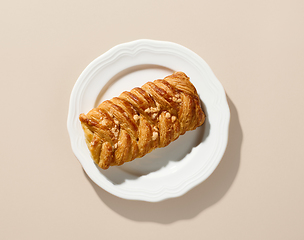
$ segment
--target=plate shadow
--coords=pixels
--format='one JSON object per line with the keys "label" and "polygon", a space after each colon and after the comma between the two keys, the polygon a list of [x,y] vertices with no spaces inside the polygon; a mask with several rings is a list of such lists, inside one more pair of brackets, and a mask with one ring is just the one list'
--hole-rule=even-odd
{"label": "plate shadow", "polygon": [[241,147],[243,139],[243,132],[240,123],[237,110],[231,99],[227,96],[228,103],[230,108],[231,118],[230,120],[228,144],[224,155],[220,163],[211,176],[202,183],[192,189],[181,197],[169,199],[155,203],[122,199],[108,193],[97,185],[84,173],[87,179],[91,184],[101,201],[102,201],[112,210],[124,217],[134,221],[145,222],[154,222],[162,224],[169,224],[174,222],[193,218],[209,207],[220,201],[225,195],[231,187],[238,172],[240,163],[240,159]]}

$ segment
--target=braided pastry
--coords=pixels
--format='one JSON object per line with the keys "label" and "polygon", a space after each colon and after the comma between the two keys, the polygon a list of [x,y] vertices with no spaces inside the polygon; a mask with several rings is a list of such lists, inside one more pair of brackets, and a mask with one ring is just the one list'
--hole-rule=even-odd
{"label": "braided pastry", "polygon": [[205,119],[205,115],[200,106],[200,101],[196,90],[184,72],[176,72],[171,75],[153,82],[148,82],[140,88],[136,87],[129,92],[125,91],[119,96],[103,102],[97,107],[88,112],[88,114],[80,114],[79,118],[81,122],[85,135],[87,145],[96,164],[103,169],[107,169],[111,166],[117,165],[121,165],[126,162],[142,157],[154,149],[164,147],[185,133],[186,131],[193,130],[204,123]]}

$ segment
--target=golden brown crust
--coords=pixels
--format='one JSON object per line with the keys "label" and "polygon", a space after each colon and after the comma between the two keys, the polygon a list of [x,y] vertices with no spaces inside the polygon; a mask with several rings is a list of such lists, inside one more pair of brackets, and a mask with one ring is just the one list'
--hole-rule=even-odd
{"label": "golden brown crust", "polygon": [[142,157],[156,148],[165,147],[187,131],[195,129],[204,123],[205,119],[205,115],[200,105],[200,100],[196,90],[184,72],[176,72],[171,75],[153,82],[148,82],[140,88],[135,88],[128,92],[124,92],[119,96],[103,102],[96,108],[93,109],[86,114],[80,114],[79,118],[81,122],[85,135],[87,145],[96,164],[103,169],[107,169],[110,166],[121,165],[126,162],[132,161],[136,158]]}

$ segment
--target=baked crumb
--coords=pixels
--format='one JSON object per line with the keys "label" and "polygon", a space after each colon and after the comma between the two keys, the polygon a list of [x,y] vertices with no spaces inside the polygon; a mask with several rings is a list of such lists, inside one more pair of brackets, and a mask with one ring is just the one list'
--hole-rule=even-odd
{"label": "baked crumb", "polygon": [[152,139],[154,142],[156,140],[158,136],[158,132],[153,132]]}
{"label": "baked crumb", "polygon": [[153,128],[153,130],[158,131],[158,129],[155,125]]}
{"label": "baked crumb", "polygon": [[145,112],[150,113],[155,113],[159,111],[159,108],[157,107],[152,107],[145,109]]}
{"label": "baked crumb", "polygon": [[153,113],[155,114],[152,114],[152,119],[155,119],[157,115],[157,113]]}
{"label": "baked crumb", "polygon": [[114,123],[117,125],[119,125],[119,121],[116,119],[114,119]]}
{"label": "baked crumb", "polygon": [[165,117],[169,119],[171,116],[171,115],[168,111],[165,116]]}
{"label": "baked crumb", "polygon": [[173,115],[171,119],[173,123],[174,122],[176,121],[176,117],[174,116]]}
{"label": "baked crumb", "polygon": [[134,115],[133,118],[136,122],[137,121],[140,119],[140,116],[138,115]]}
{"label": "baked crumb", "polygon": [[151,113],[151,108],[148,108],[146,109],[145,110],[146,113]]}
{"label": "baked crumb", "polygon": [[115,127],[111,129],[111,131],[114,135],[116,139],[117,138],[119,134],[119,130]]}
{"label": "baked crumb", "polygon": [[103,119],[101,122],[101,126],[102,125],[106,126],[107,124],[107,120]]}

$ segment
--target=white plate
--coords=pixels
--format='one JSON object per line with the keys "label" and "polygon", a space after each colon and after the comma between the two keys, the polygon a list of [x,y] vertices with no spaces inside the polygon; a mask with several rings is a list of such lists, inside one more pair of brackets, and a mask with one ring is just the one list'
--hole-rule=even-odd
{"label": "white plate", "polygon": [[[73,151],[87,174],[95,183],[105,190],[121,198],[154,202],[160,201],[169,198],[181,196],[192,188],[206,179],[215,170],[223,155],[227,145],[230,114],[224,89],[204,60],[188,49],[175,43],[150,40],[139,40],[122,44],[114,47],[90,63],[77,80],[71,94],[67,125],[70,136]],[[84,134],[78,117],[80,113],[86,113],[94,107],[98,106],[102,101],[119,95],[122,91],[129,90],[137,86],[141,86],[148,81],[163,78],[175,71],[183,71],[189,76],[191,81],[195,86],[203,103],[207,118],[205,124],[194,131],[188,132],[165,148],[155,150],[140,159],[136,159],[119,167],[111,167],[107,170],[103,170],[96,166],[91,157],[85,142]]]}

